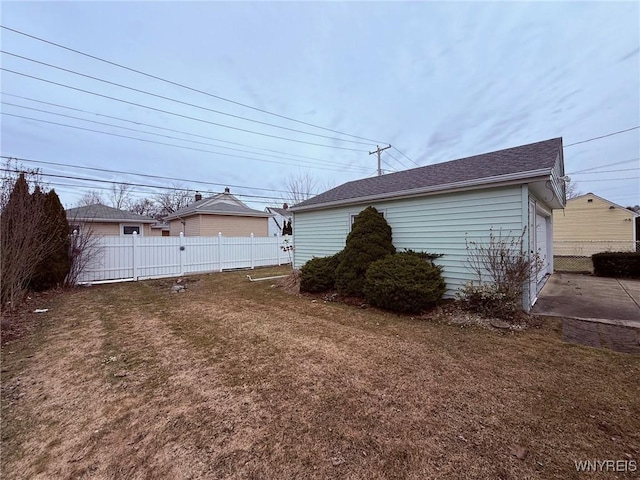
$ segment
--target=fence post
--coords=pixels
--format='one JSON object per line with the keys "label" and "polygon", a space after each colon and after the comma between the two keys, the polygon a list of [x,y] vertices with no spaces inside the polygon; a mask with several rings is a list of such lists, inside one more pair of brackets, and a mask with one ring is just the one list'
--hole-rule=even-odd
{"label": "fence post", "polygon": [[185,253],[184,238],[184,233],[180,231],[179,236],[179,275],[183,276],[185,272],[185,266],[184,257]]}
{"label": "fence post", "polygon": [[218,234],[218,245],[219,265],[219,271],[222,272],[223,270],[222,251],[222,234],[220,231]]}
{"label": "fence post", "polygon": [[277,237],[277,246],[276,244],[277,254],[278,266],[281,266],[282,262],[281,261],[281,250],[282,240],[280,232],[278,232]]}
{"label": "fence post", "polygon": [[254,235],[252,232],[250,235],[250,268],[253,269],[254,269]]}
{"label": "fence post", "polygon": [[136,281],[138,280],[138,267],[139,263],[138,254],[138,239],[137,241],[138,236],[137,232],[133,231],[132,238],[132,245],[133,253],[132,257],[133,261],[133,280]]}

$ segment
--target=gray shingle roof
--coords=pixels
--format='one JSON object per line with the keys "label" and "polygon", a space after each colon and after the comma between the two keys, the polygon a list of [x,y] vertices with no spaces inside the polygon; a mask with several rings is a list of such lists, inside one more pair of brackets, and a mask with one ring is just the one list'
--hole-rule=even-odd
{"label": "gray shingle roof", "polygon": [[121,210],[100,204],[85,206],[68,209],[66,211],[66,216],[69,221],[89,221],[116,222],[121,222],[134,221],[140,223],[156,223],[153,218],[136,214],[131,212]]}
{"label": "gray shingle roof", "polygon": [[[426,166],[380,176],[348,182],[291,207],[295,210],[304,210],[329,204],[354,202],[366,198],[391,198],[399,194],[410,195],[411,191],[434,190],[444,189],[455,184],[463,183],[467,185],[486,183],[495,177],[512,176],[526,178],[525,173],[546,170],[550,175],[558,156],[562,151],[562,137],[536,143]],[[496,182],[503,180],[497,177]]]}
{"label": "gray shingle roof", "polygon": [[292,212],[287,209],[280,208],[278,207],[266,207],[269,212],[277,214],[282,216],[286,218],[291,218],[292,216]]}
{"label": "gray shingle roof", "polygon": [[219,194],[199,200],[190,205],[179,210],[167,216],[166,219],[182,218],[193,215],[202,214],[211,214],[243,216],[262,217],[271,217],[272,215],[268,213],[250,208],[231,194],[227,192]]}

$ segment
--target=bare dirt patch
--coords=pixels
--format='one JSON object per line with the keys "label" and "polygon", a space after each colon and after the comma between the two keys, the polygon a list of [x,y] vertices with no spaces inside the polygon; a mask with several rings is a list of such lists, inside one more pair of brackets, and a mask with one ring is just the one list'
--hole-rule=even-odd
{"label": "bare dirt patch", "polygon": [[[640,452],[640,357],[564,344],[554,326],[504,333],[476,326],[450,324],[447,310],[425,318],[413,318],[288,294],[266,282],[247,282],[244,272],[196,276],[179,295],[170,294],[174,279],[93,287],[55,298],[41,328],[2,349],[2,478],[440,478],[579,478],[573,460],[600,459],[638,459]],[[285,268],[260,271],[260,277],[287,273]]]}

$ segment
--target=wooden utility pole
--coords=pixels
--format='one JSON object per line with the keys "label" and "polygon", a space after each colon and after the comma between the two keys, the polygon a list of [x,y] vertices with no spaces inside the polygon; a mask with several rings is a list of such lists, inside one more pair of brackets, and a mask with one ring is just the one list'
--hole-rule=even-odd
{"label": "wooden utility pole", "polygon": [[382,176],[381,163],[381,152],[392,147],[389,144],[387,147],[381,148],[377,145],[377,149],[368,153],[371,155],[375,153],[377,153],[377,172],[378,176]]}

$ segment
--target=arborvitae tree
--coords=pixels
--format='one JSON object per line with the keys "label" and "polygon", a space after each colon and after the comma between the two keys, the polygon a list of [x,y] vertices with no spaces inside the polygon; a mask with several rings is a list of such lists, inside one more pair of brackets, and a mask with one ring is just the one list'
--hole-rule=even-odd
{"label": "arborvitae tree", "polygon": [[1,213],[0,243],[1,263],[0,299],[2,306],[12,309],[21,302],[24,292],[28,285],[38,264],[46,253],[42,251],[42,246],[38,236],[38,226],[42,217],[41,204],[33,201],[33,197],[29,192],[29,186],[24,174],[20,174],[13,184],[8,200]]}
{"label": "arborvitae tree", "polygon": [[43,202],[42,209],[44,214],[40,223],[39,233],[40,241],[46,244],[49,254],[38,264],[30,285],[33,290],[40,291],[62,285],[70,269],[70,250],[69,226],[64,209],[54,189],[44,195],[37,187],[32,198],[36,202]]}
{"label": "arborvitae tree", "polygon": [[373,207],[366,207],[355,219],[352,230],[347,238],[345,247],[342,252],[340,262],[336,270],[336,287],[339,293],[346,295],[363,295],[364,289],[365,274],[370,264],[390,254],[396,253],[392,241],[392,233],[391,228],[381,214]]}

